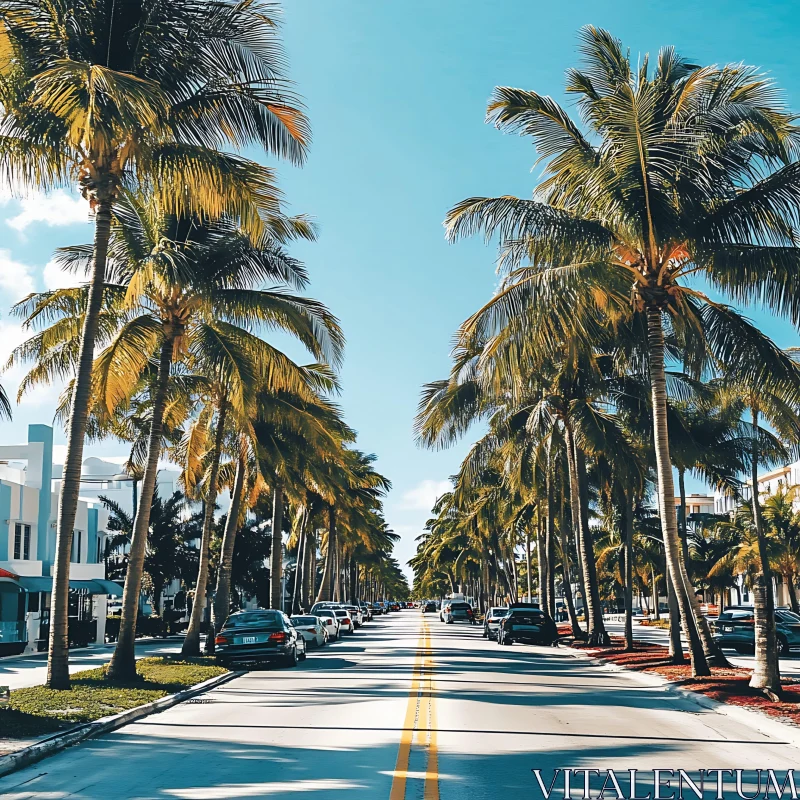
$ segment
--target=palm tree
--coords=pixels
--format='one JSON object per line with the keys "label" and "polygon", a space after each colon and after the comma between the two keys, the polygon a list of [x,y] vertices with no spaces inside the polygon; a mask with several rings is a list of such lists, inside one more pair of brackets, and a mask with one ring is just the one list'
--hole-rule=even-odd
{"label": "palm tree", "polygon": [[[94,365],[95,409],[98,417],[118,415],[136,393],[146,393],[152,403],[141,495],[130,553],[119,639],[108,670],[109,680],[135,677],[134,642],[136,614],[149,511],[161,451],[163,420],[171,374],[179,366],[228,389],[226,401],[241,418],[262,380],[272,387],[310,393],[306,372],[257,335],[263,327],[278,327],[295,336],[317,358],[339,361],[343,340],[337,321],[321,304],[283,291],[252,288],[265,279],[298,284],[298,266],[276,247],[268,230],[257,247],[229,220],[203,224],[161,213],[156,203],[133,195],[119,200],[111,247],[112,264],[120,282],[109,287],[109,294],[119,306],[118,325]],[[33,297],[28,303],[32,317],[58,310],[60,301],[70,290]],[[45,331],[44,357],[59,344],[55,340],[59,322]],[[73,248],[68,254],[79,262],[83,251]],[[72,290],[73,303],[78,301],[82,290]]]}
{"label": "palm tree", "polygon": [[697,373],[710,349],[717,360],[759,377],[788,374],[773,344],[735,312],[685,284],[688,275],[702,273],[713,284],[744,300],[759,290],[778,307],[793,307],[800,254],[792,225],[800,203],[799,164],[793,160],[796,137],[793,119],[781,106],[771,84],[747,66],[698,67],[677,56],[672,47],[661,50],[654,71],[645,57],[636,71],[619,41],[603,30],[587,26],[581,34],[584,69],[569,71],[567,90],[576,96],[587,135],[554,100],[531,91],[498,87],[488,113],[498,127],[531,135],[547,166],[535,200],[472,197],[453,208],[445,222],[451,240],[479,231],[500,235],[504,268],[511,270],[497,295],[465,325],[461,335],[487,337],[508,324],[546,354],[550,341],[578,336],[591,346],[598,320],[634,321],[642,336],[651,381],[653,430],[659,502],[668,563],[696,675],[710,673],[696,628],[678,530],[668,432],[665,327],[681,341],[684,360]]}
{"label": "palm tree", "polygon": [[165,209],[176,213],[235,214],[253,232],[261,230],[260,213],[275,207],[275,195],[270,186],[270,171],[240,157],[219,153],[216,148],[227,143],[239,148],[255,142],[278,155],[301,162],[308,142],[308,126],[283,78],[278,34],[272,13],[258,1],[199,3],[189,0],[119,4],[114,0],[73,4],[8,1],[0,10],[6,55],[2,60],[0,158],[5,174],[24,185],[45,188],[77,181],[96,218],[86,310],[77,339],[77,369],[71,397],[54,566],[47,685],[52,688],[69,688],[67,620],[69,556],[78,496],[96,338],[99,334],[112,215],[121,189],[130,184],[149,188]]}

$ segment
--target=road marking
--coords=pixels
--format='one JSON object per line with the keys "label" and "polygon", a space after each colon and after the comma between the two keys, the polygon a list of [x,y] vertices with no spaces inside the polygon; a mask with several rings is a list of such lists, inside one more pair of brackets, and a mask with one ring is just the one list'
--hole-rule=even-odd
{"label": "road marking", "polygon": [[[407,707],[389,800],[406,800],[407,778],[424,778],[424,800],[439,800],[437,739],[436,738],[436,715],[433,674],[434,664],[431,655],[430,631],[427,621],[423,619],[423,630],[418,640]],[[412,748],[415,744],[424,750],[426,757],[426,768],[423,774],[408,772],[409,764]]]}

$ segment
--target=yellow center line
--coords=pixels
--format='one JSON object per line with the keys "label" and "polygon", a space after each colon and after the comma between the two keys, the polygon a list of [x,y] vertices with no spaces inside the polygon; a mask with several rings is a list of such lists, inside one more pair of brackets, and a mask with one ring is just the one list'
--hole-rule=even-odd
{"label": "yellow center line", "polygon": [[423,620],[423,631],[418,641],[408,702],[393,779],[389,800],[405,800],[410,757],[412,747],[415,743],[423,748],[427,756],[424,789],[424,800],[439,800],[438,773],[438,760],[436,738],[436,717],[433,672],[428,621]]}

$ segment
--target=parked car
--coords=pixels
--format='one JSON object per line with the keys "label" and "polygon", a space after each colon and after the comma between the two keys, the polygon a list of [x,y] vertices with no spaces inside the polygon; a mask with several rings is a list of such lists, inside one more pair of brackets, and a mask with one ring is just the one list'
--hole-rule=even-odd
{"label": "parked car", "polygon": [[324,608],[320,608],[315,613],[327,628],[329,641],[337,641],[340,636],[340,625],[335,613],[332,609]]}
{"label": "parked car", "polygon": [[446,611],[444,620],[448,625],[458,621],[465,621],[472,625],[476,624],[475,614],[470,604],[462,601],[451,602]]}
{"label": "parked car", "polygon": [[508,607],[492,607],[487,610],[484,621],[484,629],[483,633],[484,637],[491,640],[496,638],[499,630],[501,620],[507,615],[509,611]]}
{"label": "parked car", "polygon": [[355,605],[347,605],[343,607],[349,612],[354,624],[355,629],[361,627],[364,623],[364,618],[363,613],[359,607]]}
{"label": "parked car", "polygon": [[373,618],[373,614],[371,606],[365,602],[361,601],[357,604],[362,611],[362,614],[365,621],[371,621]]}
{"label": "parked car", "polygon": [[215,639],[216,660],[218,664],[229,667],[235,664],[277,662],[287,666],[293,666],[306,658],[305,641],[292,624],[290,619],[285,613],[275,610],[258,609],[237,612],[229,616]]}
{"label": "parked car", "polygon": [[305,616],[295,615],[291,617],[291,622],[304,638],[307,645],[318,647],[322,647],[328,640],[328,634],[327,627],[318,616]]}
{"label": "parked car", "polygon": [[373,615],[374,616],[384,615],[384,610],[382,606],[379,602],[374,602],[370,604]]}
{"label": "parked car", "polygon": [[332,610],[335,615],[340,626],[340,631],[346,633],[353,634],[355,630],[354,622],[350,615],[350,612],[343,608],[336,608]]}
{"label": "parked car", "polygon": [[[721,612],[714,624],[714,638],[721,647],[730,647],[741,653],[753,653],[755,644],[754,610],[750,607],[735,606],[727,608]],[[778,655],[787,657],[791,650],[800,648],[800,617],[788,608],[778,607],[775,612]]]}
{"label": "parked car", "polygon": [[422,613],[436,613],[437,609],[435,602],[431,601],[426,601],[422,606]]}
{"label": "parked car", "polygon": [[516,642],[522,642],[543,645],[551,645],[557,642],[558,638],[557,626],[553,620],[538,608],[515,608],[511,607],[506,616],[501,619],[497,636],[498,642],[502,645],[509,646]]}

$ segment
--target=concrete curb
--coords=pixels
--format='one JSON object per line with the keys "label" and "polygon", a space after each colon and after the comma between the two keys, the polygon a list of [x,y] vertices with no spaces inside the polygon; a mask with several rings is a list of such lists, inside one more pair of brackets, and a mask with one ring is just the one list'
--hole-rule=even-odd
{"label": "concrete curb", "polygon": [[693,690],[683,688],[659,674],[632,670],[624,666],[593,657],[571,647],[563,647],[574,657],[613,672],[624,672],[640,683],[656,688],[661,688],[666,692],[690,700],[703,709],[722,714],[765,735],[796,747],[800,748],[800,728],[794,724],[768,715],[758,710],[737,706],[713,699]]}
{"label": "concrete curb", "polygon": [[82,724],[63,733],[52,735],[16,752],[0,757],[0,777],[4,776],[59,752],[67,747],[93,737],[113,731],[125,725],[155,713],[160,712],[225,683],[246,673],[240,671],[224,673],[176,693],[163,697],[151,702],[95,721]]}

